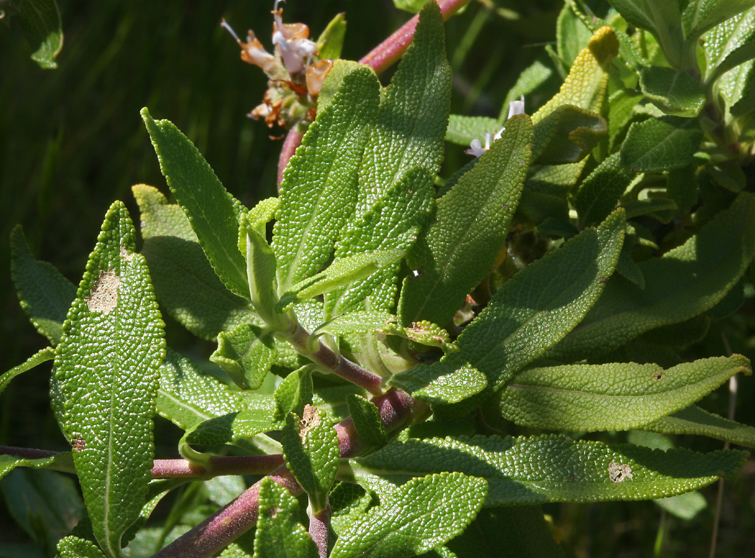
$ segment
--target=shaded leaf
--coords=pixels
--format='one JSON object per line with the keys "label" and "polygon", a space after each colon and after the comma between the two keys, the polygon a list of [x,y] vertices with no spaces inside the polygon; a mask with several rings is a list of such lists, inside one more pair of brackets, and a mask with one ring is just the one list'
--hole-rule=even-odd
{"label": "shaded leaf", "polygon": [[63,34],[61,20],[57,2],[53,0],[24,0],[13,4],[22,30],[26,39],[34,51],[31,57],[41,68],[48,69],[57,68],[56,58],[63,46]]}
{"label": "shaded leaf", "polygon": [[664,117],[660,119],[652,118],[639,123],[633,123],[621,148],[621,164],[635,172],[642,171],[656,171],[680,169],[690,164],[703,136],[698,120],[694,118]]}
{"label": "shaded leaf", "polygon": [[643,430],[668,434],[702,435],[745,446],[755,448],[755,428],[732,421],[706,411],[694,405],[686,409],[643,426]]}
{"label": "shaded leaf", "polygon": [[271,334],[254,325],[245,324],[239,326],[228,332],[221,332],[218,337],[218,349],[210,356],[210,360],[225,370],[237,385],[243,389],[254,390],[259,388],[276,360],[278,352],[274,338]]}
{"label": "shaded leaf", "polygon": [[644,95],[666,114],[682,117],[692,118],[699,114],[706,102],[705,92],[699,82],[687,73],[676,69],[656,66],[642,68],[640,75],[640,87]]}
{"label": "shaded leaf", "polygon": [[261,481],[259,495],[259,518],[257,524],[254,545],[254,558],[319,558],[318,549],[314,542],[298,521],[298,505],[296,499],[284,488],[271,479],[266,478]]}

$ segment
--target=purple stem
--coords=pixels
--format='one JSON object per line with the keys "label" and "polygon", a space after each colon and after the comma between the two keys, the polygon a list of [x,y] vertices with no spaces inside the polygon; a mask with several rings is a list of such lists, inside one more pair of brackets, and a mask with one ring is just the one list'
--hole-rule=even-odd
{"label": "purple stem", "polygon": [[0,446],[0,455],[9,455],[22,458],[31,459],[38,459],[52,457],[59,454],[59,452],[30,448],[25,448],[6,446]]}
{"label": "purple stem", "polygon": [[[260,482],[247,489],[243,494],[200,524],[155,554],[152,558],[208,558],[215,555],[234,540],[256,524],[259,508],[259,494]],[[426,407],[404,392],[393,389],[388,392],[371,400],[380,410],[381,417],[388,431],[395,430],[425,411]],[[364,449],[364,444],[357,435],[350,417],[335,426],[338,435],[341,458],[352,457]],[[304,491],[284,464],[268,476],[285,488],[294,496],[301,495]]]}
{"label": "purple stem", "polygon": [[279,159],[277,175],[277,183],[279,191],[283,178],[283,173],[289,161],[301,143],[303,135],[294,128],[288,132],[283,145]]}
{"label": "purple stem", "polygon": [[320,558],[327,558],[328,554],[328,537],[331,515],[331,507],[329,503],[324,510],[310,514],[309,533],[317,547]]}

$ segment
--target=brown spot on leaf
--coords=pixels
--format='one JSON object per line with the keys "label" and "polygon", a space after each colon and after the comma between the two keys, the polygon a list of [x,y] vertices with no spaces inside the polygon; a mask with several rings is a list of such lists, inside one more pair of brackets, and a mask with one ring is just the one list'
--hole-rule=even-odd
{"label": "brown spot on leaf", "polygon": [[134,254],[133,253],[129,253],[125,247],[124,246],[120,246],[120,254],[121,258],[125,261],[129,261],[133,260],[134,256]]}
{"label": "brown spot on leaf", "polygon": [[77,436],[72,439],[71,443],[74,451],[79,452],[85,449],[86,445],[85,440],[82,438]]}
{"label": "brown spot on leaf", "polygon": [[302,417],[299,421],[298,425],[299,429],[299,435],[304,441],[308,432],[313,428],[319,425],[320,419],[317,408],[310,405],[305,405]]}
{"label": "brown spot on leaf", "polygon": [[95,311],[102,312],[107,315],[117,306],[118,290],[120,283],[120,279],[113,269],[105,271],[101,271],[90,292],[90,297],[84,297],[90,311],[95,312]]}
{"label": "brown spot on leaf", "polygon": [[660,370],[662,371],[656,372],[653,376],[653,378],[656,380],[661,380],[664,376],[665,374],[665,370]]}
{"label": "brown spot on leaf", "polygon": [[627,464],[620,464],[612,460],[608,467],[608,471],[610,480],[615,483],[620,483],[626,480],[632,480],[633,476],[631,467]]}

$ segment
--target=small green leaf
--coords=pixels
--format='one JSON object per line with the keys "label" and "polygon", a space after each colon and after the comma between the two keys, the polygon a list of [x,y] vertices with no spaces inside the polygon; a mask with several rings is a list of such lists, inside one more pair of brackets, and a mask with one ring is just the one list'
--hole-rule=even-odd
{"label": "small green leaf", "polygon": [[634,117],[634,110],[643,98],[643,96],[632,91],[623,88],[618,90],[609,97],[609,114],[608,118],[609,130],[609,145],[611,153],[615,150],[618,141],[622,139],[622,134],[632,118]]}
{"label": "small green leaf", "polygon": [[690,492],[680,495],[654,500],[657,505],[670,514],[674,516],[688,521],[692,519],[707,506],[707,502],[704,496],[699,492]]}
{"label": "small green leaf", "polygon": [[427,4],[429,0],[392,0],[396,8],[412,13],[419,13],[425,4]]}
{"label": "small green leaf", "polygon": [[429,476],[412,480],[396,490],[377,507],[373,508],[362,518],[341,534],[331,554],[331,558],[354,558],[368,555],[374,558],[401,558],[420,554],[448,541],[463,531],[480,510],[487,492],[485,480],[456,473]]}
{"label": "small green leaf", "polygon": [[626,430],[633,429],[685,408],[721,385],[738,371],[751,375],[750,361],[738,354],[729,358],[715,357],[682,364],[666,370],[654,364],[616,363],[596,365],[570,365],[528,369],[518,374],[496,395],[495,402],[487,407],[491,419],[500,414],[504,418],[520,425],[553,430],[577,431]]}
{"label": "small green leaf", "polygon": [[696,41],[703,33],[722,22],[729,19],[750,8],[755,6],[755,0],[691,0],[686,6],[682,14],[682,25],[686,39]]}
{"label": "small green leaf", "polygon": [[273,247],[278,266],[278,288],[280,293],[285,292],[298,282],[315,274],[330,258],[335,240],[346,222],[356,202],[357,173],[369,134],[374,125],[379,101],[378,88],[379,84],[374,72],[367,68],[360,68],[345,76],[332,103],[320,110],[286,169],[281,187],[281,203],[274,228]]}
{"label": "small green leaf", "polygon": [[535,125],[532,153],[532,161],[541,164],[556,164],[575,163],[586,157],[606,134],[608,129],[608,123],[598,114],[568,104],[559,106]]}
{"label": "small green leaf", "polygon": [[679,169],[690,164],[694,155],[698,149],[703,136],[698,119],[692,118],[683,118],[670,116],[659,119],[652,118],[639,123],[632,124],[621,147],[621,164],[635,172],[644,171],[658,171]]}
{"label": "small green leaf", "polygon": [[48,347],[39,351],[32,356],[25,362],[13,368],[0,376],[0,394],[4,391],[12,379],[21,374],[36,367],[41,364],[55,358],[55,351],[50,347]]}
{"label": "small green leaf", "polygon": [[642,430],[667,434],[701,435],[749,447],[755,448],[755,428],[732,421],[706,411],[694,405],[672,415],[664,417],[649,424],[642,426]]}
{"label": "small green leaf", "polygon": [[438,203],[437,213],[422,236],[406,258],[413,269],[423,269],[419,276],[405,278],[399,305],[399,314],[404,325],[427,320],[442,326],[448,322],[464,301],[466,296],[490,271],[505,243],[511,219],[516,208],[529,164],[532,138],[532,124],[528,116],[522,115],[509,120],[501,137]]}
{"label": "small green leaf", "polygon": [[212,267],[229,290],[245,298],[249,297],[244,258],[235,246],[238,235],[238,217],[244,208],[223,186],[211,168],[193,144],[168,120],[154,121],[145,107],[141,114],[158,157],[162,173],[180,205],[185,212]]}
{"label": "small green leaf", "polygon": [[261,481],[259,495],[259,515],[254,542],[254,558],[319,558],[318,549],[314,542],[307,533],[297,519],[299,513],[297,500],[284,488],[271,479],[266,478]]}
{"label": "small green leaf", "polygon": [[320,35],[316,41],[319,58],[333,60],[340,58],[341,52],[346,30],[347,24],[344,13],[339,13],[332,19]]}
{"label": "small green leaf", "polygon": [[[574,441],[565,436],[547,435],[515,438],[486,437],[482,436],[421,440],[395,441],[367,457],[360,458],[351,468],[360,483],[370,485],[378,481],[391,488],[427,474],[455,471],[488,480],[487,506],[505,506],[565,501],[586,502],[617,500],[639,500],[666,497],[698,489],[714,482],[720,477],[729,477],[741,468],[747,458],[747,452],[727,450],[701,454],[685,449],[657,450],[625,444],[610,445],[592,441]],[[372,470],[380,472],[380,477],[374,477]]]}
{"label": "small green leaf", "polygon": [[105,558],[105,554],[92,542],[88,540],[79,538],[75,536],[68,536],[59,541],[57,548],[60,558]]}
{"label": "small green leaf", "polygon": [[87,269],[63,327],[64,334],[58,347],[55,361],[56,377],[66,401],[64,422],[61,427],[74,448],[74,460],[88,511],[98,541],[108,556],[120,556],[122,534],[138,517],[146,496],[154,452],[152,424],[159,381],[159,367],[165,355],[164,326],[152,290],[144,256],[134,253],[134,229],[125,206],[116,202],[107,213],[97,244],[87,263]]}
{"label": "small green leaf", "polygon": [[565,64],[567,68],[571,67],[574,61],[588,44],[593,34],[580,19],[569,4],[565,3],[558,18],[556,30],[557,50],[560,58]]}
{"label": "small green leaf", "polygon": [[272,396],[256,395],[245,397],[243,406],[241,410],[213,418],[199,424],[187,433],[185,437],[185,442],[196,445],[209,446],[228,444],[236,444],[246,439],[250,439],[259,434],[273,430],[280,424],[272,419],[275,408]]}
{"label": "small green leaf", "polygon": [[637,264],[645,278],[646,285],[644,291],[621,277],[615,277],[608,281],[604,294],[578,326],[547,354],[548,358],[573,361],[609,352],[641,334],[657,327],[687,320],[713,307],[738,282],[755,255],[755,195],[744,192],[739,194],[729,209],[720,212],[683,245],[668,252],[661,258],[654,258]]}
{"label": "small green leaf", "polygon": [[328,268],[310,278],[305,279],[283,294],[276,307],[276,311],[283,312],[295,304],[323,294],[358,281],[392,265],[402,258],[405,250],[395,249],[393,250],[377,250],[336,259]]}
{"label": "small green leaf", "polygon": [[456,363],[452,358],[440,361],[448,366],[432,365],[421,365],[402,373],[397,374],[390,379],[390,384],[398,387],[410,393],[416,398],[429,403],[439,405],[451,405],[470,398],[483,392],[488,386],[488,378],[485,374],[469,364],[458,365],[452,368]]}
{"label": "small green leaf", "polygon": [[377,406],[365,398],[355,394],[350,394],[346,399],[350,415],[353,419],[354,425],[360,438],[369,446],[382,446],[387,441],[387,434],[386,429]]}
{"label": "small green leaf", "polygon": [[291,373],[283,380],[274,393],[276,408],[274,419],[279,422],[284,422],[289,413],[294,413],[302,417],[305,406],[312,403],[313,391],[312,375],[309,367],[306,366]]}
{"label": "small green leaf", "polygon": [[691,118],[699,114],[706,102],[705,92],[699,82],[687,73],[676,69],[656,66],[642,68],[640,75],[640,87],[644,95],[655,105],[666,114],[682,117]]}
{"label": "small green leaf", "polygon": [[218,337],[218,349],[210,356],[210,360],[225,370],[237,385],[243,389],[254,390],[259,388],[279,355],[273,335],[254,325],[246,324],[239,326],[228,332],[221,332]]}
{"label": "small green leaf", "polygon": [[627,219],[645,215],[650,216],[657,219],[663,223],[668,223],[673,218],[673,214],[677,208],[676,204],[673,199],[660,197],[658,198],[648,198],[641,200],[634,200],[622,203],[621,206],[626,212]]}
{"label": "small green leaf", "polygon": [[280,437],[287,466],[309,497],[310,505],[315,514],[323,510],[328,506],[327,495],[334,481],[338,469],[339,455],[339,441],[336,431],[325,412],[307,404],[304,408],[301,418],[293,413],[288,415]]}
{"label": "small green leaf", "polygon": [[382,329],[389,325],[398,321],[397,317],[387,312],[356,311],[342,314],[319,327],[315,333],[329,333],[333,335],[340,336],[347,334],[360,333],[371,333]]}
{"label": "small green leaf", "polygon": [[473,139],[479,139],[483,144],[487,133],[493,136],[502,126],[496,119],[488,117],[474,117],[451,114],[445,136],[445,140],[455,144],[469,146]]}
{"label": "small green leaf", "polygon": [[62,335],[62,325],[69,308],[76,295],[76,287],[61,274],[52,264],[34,259],[30,251],[20,225],[14,228],[11,234],[11,271],[14,284],[16,288],[21,306],[38,332],[48,338],[53,345],[57,345]]}
{"label": "small green leaf", "polygon": [[[483,396],[488,396],[505,384],[516,373],[560,340],[578,323],[602,293],[605,280],[613,273],[623,242],[625,222],[623,211],[617,210],[597,229],[587,229],[558,249],[516,274],[496,293],[487,307],[464,331],[456,341],[460,351],[449,354],[438,363],[418,366],[391,378],[390,383],[404,388],[423,399],[424,393],[433,394],[433,400],[438,401],[436,393],[444,394],[448,386],[455,391],[476,370],[475,387],[481,385],[480,371],[486,376],[488,385]],[[482,401],[482,396],[473,398],[464,409]]]}
{"label": "small green leaf", "polygon": [[615,153],[603,161],[581,184],[574,200],[574,204],[579,216],[579,226],[582,227],[602,222],[610,213],[616,209],[619,200],[634,177],[634,173],[622,166],[620,162],[620,155]]}
{"label": "small green leaf", "polygon": [[452,350],[450,343],[448,331],[433,323],[428,321],[413,322],[410,327],[400,327],[395,321],[386,322],[382,329],[384,333],[405,338],[422,345],[438,347],[447,351]]}
{"label": "small green leaf", "polygon": [[13,3],[20,26],[26,39],[34,51],[31,57],[41,68],[48,69],[57,68],[56,58],[63,46],[63,34],[61,20],[57,2],[53,0],[25,0]]}
{"label": "small green leaf", "polygon": [[17,467],[29,467],[35,469],[47,468],[69,473],[75,473],[72,456],[70,452],[63,452],[53,456],[33,459],[18,457],[11,455],[0,455],[0,479]]}
{"label": "small green leaf", "polygon": [[158,301],[169,314],[190,331],[196,335],[209,340],[215,340],[219,332],[227,330],[243,323],[262,323],[259,317],[255,315],[248,301],[228,290],[212,268],[186,215],[179,205],[170,203],[156,188],[145,185],[136,185],[132,189],[141,213],[143,245],[142,252],[147,261]]}

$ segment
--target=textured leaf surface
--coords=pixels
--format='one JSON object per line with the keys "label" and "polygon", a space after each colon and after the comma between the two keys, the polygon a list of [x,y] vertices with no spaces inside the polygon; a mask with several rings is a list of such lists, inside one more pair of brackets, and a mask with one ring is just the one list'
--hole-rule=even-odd
{"label": "textured leaf surface", "polygon": [[706,60],[705,82],[709,84],[735,66],[755,57],[755,10],[751,9],[722,23],[714,28],[705,36],[704,49]]}
{"label": "textured leaf surface", "polygon": [[273,247],[278,265],[278,285],[280,292],[285,292],[295,284],[317,272],[330,257],[335,240],[346,222],[356,202],[357,173],[369,134],[374,125],[379,101],[377,77],[368,68],[359,68],[345,77],[332,103],[320,111],[304,137],[300,146],[286,168],[281,186],[281,203],[274,228]]}
{"label": "textured leaf surface", "polygon": [[488,508],[481,510],[468,529],[461,535],[449,542],[448,546],[458,558],[499,558],[504,548],[507,555],[525,558],[561,558],[565,554],[553,537],[553,533],[545,519],[541,506],[518,506],[501,508]]}
{"label": "textured leaf surface", "polygon": [[132,189],[141,213],[141,231],[144,242],[142,253],[147,260],[157,298],[168,313],[191,332],[205,339],[214,340],[220,332],[244,323],[262,323],[252,310],[249,301],[228,290],[211,266],[186,215],[179,205],[170,203],[156,188],[145,185],[136,185]]}
{"label": "textured leaf surface", "polygon": [[559,164],[574,163],[579,161],[588,155],[608,131],[608,123],[599,115],[572,105],[562,105],[540,120],[534,127],[534,138],[532,152],[532,161],[541,164]]}
{"label": "textured leaf surface", "polygon": [[245,324],[226,332],[221,332],[218,338],[218,349],[210,356],[210,360],[216,363],[228,373],[237,385],[243,389],[255,390],[259,388],[276,360],[278,353],[275,341],[271,334],[253,325]]}
{"label": "textured leaf surface", "polygon": [[241,215],[239,230],[239,248],[243,248],[246,254],[247,274],[250,296],[253,307],[266,324],[276,329],[287,330],[291,320],[287,316],[279,315],[275,309],[278,299],[278,284],[277,280],[278,264],[274,251],[265,239],[264,231],[260,231],[254,222],[246,215]]}
{"label": "textured leaf surface", "polygon": [[640,427],[644,430],[667,434],[679,434],[702,435],[745,446],[755,448],[755,428],[732,421],[706,411],[694,405],[688,408]]}
{"label": "textured leaf surface", "polygon": [[57,2],[53,0],[26,0],[21,2],[14,2],[13,7],[24,35],[34,51],[30,57],[43,69],[53,69],[57,67],[55,59],[63,47],[63,34],[61,20]]}
{"label": "textured leaf surface", "polygon": [[621,163],[626,167],[636,172],[641,171],[657,171],[678,169],[686,166],[692,162],[692,158],[699,147],[703,134],[697,119],[674,117],[669,116],[658,119],[652,118],[639,123],[632,124],[621,147]]}
{"label": "textured leaf surface", "polygon": [[334,481],[338,469],[339,455],[339,442],[337,434],[325,412],[306,405],[301,418],[292,413],[288,415],[281,437],[286,464],[304,490],[307,492],[312,509],[316,514],[327,507],[327,495]]}
{"label": "textured leaf surface", "polygon": [[414,269],[422,268],[422,275],[405,279],[398,311],[405,326],[425,319],[443,326],[461,306],[466,296],[491,270],[507,236],[510,222],[518,202],[529,162],[533,130],[531,120],[524,115],[514,117],[508,121],[501,137],[437,204],[437,212],[426,231],[407,257],[410,266]]}
{"label": "textured leaf surface", "polygon": [[356,311],[342,314],[319,327],[317,333],[321,332],[330,333],[334,335],[341,335],[353,333],[368,333],[380,330],[388,324],[397,322],[397,317],[387,312]]}
{"label": "textured leaf surface", "polygon": [[303,414],[305,406],[312,403],[313,393],[313,386],[311,370],[307,367],[303,367],[291,373],[283,380],[274,393],[274,397],[276,405],[276,411],[274,417],[276,421],[284,422],[291,411],[300,416]]}
{"label": "textured leaf surface", "polygon": [[744,357],[736,355],[729,358],[716,357],[683,364],[665,370],[656,364],[614,363],[598,365],[571,365],[529,369],[518,374],[497,394],[493,404],[488,407],[491,419],[499,413],[506,419],[521,425],[554,430],[577,431],[624,430],[635,428],[685,408],[721,385],[730,377],[739,372],[751,374],[750,362]]}
{"label": "textured leaf surface", "polygon": [[[487,480],[489,489],[485,506],[503,506],[563,501],[584,502],[614,500],[638,500],[664,497],[694,490],[712,483],[721,476],[729,476],[738,470],[746,460],[747,453],[739,451],[719,451],[703,454],[684,449],[675,449],[664,451],[629,445],[607,445],[599,442],[571,440],[563,436],[548,435],[531,437],[507,438],[481,436],[394,442],[371,455],[358,460],[354,470],[357,477],[379,471],[383,483],[402,484],[413,477],[446,471],[457,471]],[[612,463],[629,466],[632,477],[608,474]],[[370,483],[374,480],[363,476],[363,482]]]}
{"label": "textured leaf surface", "polygon": [[620,155],[616,153],[604,160],[581,184],[574,201],[574,205],[579,215],[579,226],[591,225],[602,222],[617,206],[619,199],[632,181],[634,174],[620,164]]}
{"label": "textured leaf surface", "polygon": [[259,501],[259,518],[257,524],[254,545],[254,558],[319,558],[318,549],[314,542],[297,520],[298,512],[298,504],[295,498],[289,494],[287,490],[270,479],[266,478],[261,481]]}
{"label": "textured leaf surface", "polygon": [[640,74],[640,87],[644,95],[666,114],[690,118],[697,116],[706,102],[705,92],[699,82],[687,73],[676,69],[656,66],[643,68]]}
{"label": "textured leaf surface", "polygon": [[420,554],[446,542],[461,532],[474,518],[484,502],[487,490],[485,480],[456,473],[429,476],[411,480],[397,490],[378,507],[372,509],[367,515],[341,534],[331,554],[332,558],[354,558],[367,555],[376,558],[401,558]]}
{"label": "textured leaf surface", "polygon": [[36,459],[30,459],[18,457],[10,455],[0,455],[0,478],[2,478],[12,470],[17,467],[29,467],[34,469],[47,468],[71,473],[75,472],[72,456],[69,452],[63,452],[53,456]]}
{"label": "textured leaf surface", "polygon": [[141,113],[168,185],[186,214],[212,267],[229,290],[248,299],[249,291],[246,279],[246,268],[242,254],[235,248],[238,234],[238,216],[244,208],[223,186],[211,168],[193,144],[168,120],[154,121],[145,107]]}
{"label": "textured leaf surface", "polygon": [[97,244],[88,261],[87,268],[63,328],[64,332],[55,360],[56,375],[65,398],[65,419],[61,427],[74,448],[74,459],[88,512],[98,541],[107,556],[119,556],[122,534],[138,517],[146,496],[154,452],[152,431],[159,377],[159,368],[165,354],[162,320],[152,290],[144,257],[134,252],[134,229],[124,205],[116,202],[108,211]]}
{"label": "textured leaf surface", "polygon": [[48,338],[53,345],[57,345],[62,335],[62,326],[69,308],[76,295],[76,287],[61,274],[52,264],[34,259],[30,251],[21,227],[17,225],[11,233],[11,272],[21,306],[38,332]]}
{"label": "textured leaf surface", "polygon": [[74,536],[69,536],[59,541],[57,548],[60,558],[105,558],[105,554],[91,541]]}
{"label": "textured leaf surface", "polygon": [[54,359],[55,355],[55,351],[50,347],[48,347],[39,351],[32,356],[25,362],[13,368],[0,376],[0,394],[3,392],[13,378],[25,372],[34,368],[43,363]]}
{"label": "textured leaf surface", "polygon": [[206,421],[199,424],[186,435],[186,443],[208,446],[228,444],[237,444],[245,439],[250,439],[258,434],[275,429],[279,424],[273,419],[274,407],[274,402],[271,396],[251,394],[244,398],[244,405],[241,409]]}
{"label": "textured leaf surface", "polygon": [[350,394],[346,399],[349,411],[360,438],[369,446],[381,446],[386,442],[387,438],[386,429],[377,406],[365,398],[355,394]]}
{"label": "textured leaf surface", "polygon": [[487,134],[494,135],[502,126],[496,119],[488,117],[474,117],[452,114],[449,117],[448,127],[445,136],[445,140],[455,144],[469,146],[472,140],[477,139],[484,143]]}
{"label": "textured leaf surface", "polygon": [[683,245],[668,252],[661,258],[656,258],[637,264],[646,280],[645,290],[641,289],[622,277],[613,277],[608,283],[602,297],[579,325],[547,354],[557,360],[579,360],[588,356],[609,352],[650,329],[687,320],[715,306],[738,281],[755,255],[755,196],[742,192],[728,210],[721,212]]}
{"label": "textured leaf surface", "polygon": [[[614,212],[598,229],[587,229],[558,249],[516,274],[495,295],[487,307],[464,331],[457,341],[459,349],[433,365],[421,365],[393,377],[391,383],[412,392],[417,397],[424,399],[426,390],[442,390],[442,382],[456,384],[449,375],[468,375],[472,369],[483,373],[488,381],[487,395],[508,381],[512,376],[562,338],[579,322],[603,291],[604,280],[613,273],[623,242],[625,219],[621,210]],[[427,394],[431,402],[443,402],[438,397]]]}
{"label": "textured leaf surface", "polygon": [[724,21],[754,6],[755,6],[755,0],[692,0],[686,6],[682,14],[682,23],[685,37],[695,39],[707,30]]}

